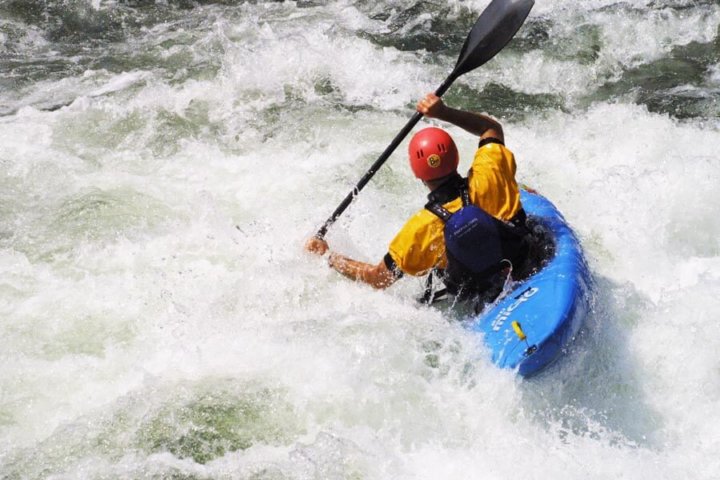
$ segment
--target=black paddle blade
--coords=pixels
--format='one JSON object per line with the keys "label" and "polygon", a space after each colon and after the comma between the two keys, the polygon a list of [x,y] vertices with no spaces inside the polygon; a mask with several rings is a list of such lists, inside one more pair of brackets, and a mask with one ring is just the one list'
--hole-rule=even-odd
{"label": "black paddle blade", "polygon": [[481,14],[468,36],[462,48],[452,76],[457,77],[482,65],[488,61],[504,48],[517,32],[524,22],[534,4],[534,0],[493,0]]}

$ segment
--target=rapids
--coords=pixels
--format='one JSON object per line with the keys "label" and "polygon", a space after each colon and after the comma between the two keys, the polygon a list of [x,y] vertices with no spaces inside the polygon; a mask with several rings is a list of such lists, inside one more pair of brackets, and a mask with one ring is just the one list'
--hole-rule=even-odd
{"label": "rapids", "polygon": [[[720,477],[720,218],[720,4],[715,0],[539,0],[515,40],[491,62],[459,79],[446,95],[447,104],[497,115],[518,162],[518,179],[542,192],[560,208],[582,241],[595,281],[594,308],[570,353],[542,375],[525,381],[490,364],[480,341],[439,310],[416,304],[423,280],[406,278],[382,293],[347,281],[301,248],[411,115],[415,100],[444,80],[466,35],[487,0],[192,1],[185,0],[0,0],[0,479],[508,479],[716,479]],[[423,204],[424,190],[408,170],[402,145],[329,233],[331,247],[365,261],[378,262],[403,221]],[[468,166],[476,139],[452,128],[461,152],[461,168]]]}

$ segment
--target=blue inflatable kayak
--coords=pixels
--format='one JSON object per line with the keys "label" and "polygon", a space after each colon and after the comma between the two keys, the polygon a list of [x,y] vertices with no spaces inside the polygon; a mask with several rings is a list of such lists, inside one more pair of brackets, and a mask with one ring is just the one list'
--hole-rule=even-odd
{"label": "blue inflatable kayak", "polygon": [[509,293],[488,307],[467,324],[470,329],[483,334],[484,341],[492,353],[492,361],[500,367],[517,369],[522,376],[531,376],[551,364],[566,348],[580,329],[589,307],[591,277],[578,240],[554,205],[541,195],[522,190],[521,200],[526,213],[545,229],[554,240],[554,254],[538,272],[515,285]]}

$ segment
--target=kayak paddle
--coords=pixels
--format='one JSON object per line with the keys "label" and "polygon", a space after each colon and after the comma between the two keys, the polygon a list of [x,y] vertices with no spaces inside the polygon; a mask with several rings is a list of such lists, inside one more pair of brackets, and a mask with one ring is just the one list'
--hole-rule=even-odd
{"label": "kayak paddle", "polygon": [[[482,65],[491,59],[504,48],[517,32],[524,22],[534,4],[534,0],[492,0],[488,7],[483,11],[468,35],[463,45],[457,62],[453,70],[450,74],[434,93],[440,98],[458,77]],[[359,181],[355,187],[345,198],[317,232],[316,237],[322,239],[326,234],[328,229],[346,209],[407,135],[423,116],[420,112],[416,112],[413,116]]]}

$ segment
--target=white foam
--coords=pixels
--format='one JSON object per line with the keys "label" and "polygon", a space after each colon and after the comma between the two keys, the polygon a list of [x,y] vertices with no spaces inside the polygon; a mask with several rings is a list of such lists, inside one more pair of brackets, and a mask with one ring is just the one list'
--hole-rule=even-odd
{"label": "white foam", "polygon": [[[110,74],[104,71],[37,84],[21,96],[21,105],[63,97],[76,99],[70,106],[51,113],[28,106],[0,121],[0,270],[0,357],[0,461],[10,476],[56,478],[169,476],[246,477],[264,474],[290,478],[618,478],[714,478],[718,469],[718,308],[720,224],[716,218],[720,129],[710,122],[676,120],[618,100],[575,112],[530,112],[522,123],[505,122],[507,144],[516,152],[519,178],[554,200],[580,236],[596,279],[597,307],[567,359],[542,377],[526,381],[491,365],[479,340],[435,310],[414,304],[422,282],[407,278],[383,293],[349,282],[300,248],[408,119],[410,103],[446,74],[446,64],[423,65],[424,54],[377,47],[355,31],[382,29],[347,3],[303,9],[292,3],[238,5],[243,14],[215,24],[198,42],[224,46],[219,76],[178,82],[154,70]],[[539,2],[533,15],[549,15],[565,29],[576,14],[601,28],[604,44],[594,67],[528,52],[520,60],[502,56],[468,78],[469,84],[495,81],[524,92],[578,94],[619,65],[653,59],[669,49],[659,32],[667,30],[675,45],[708,39],[718,20],[697,10],[688,17],[662,11],[624,20],[618,13],[589,11],[613,3],[599,0],[585,6],[572,2]],[[147,440],[154,420],[179,416],[207,391],[245,406],[244,391],[270,391],[273,396],[260,421],[287,436],[228,452],[203,465]],[[407,171],[402,146],[327,235],[333,249],[378,263],[402,222],[423,204],[424,189]],[[453,127],[466,166],[477,140]],[[179,418],[177,438],[193,431]]]}

